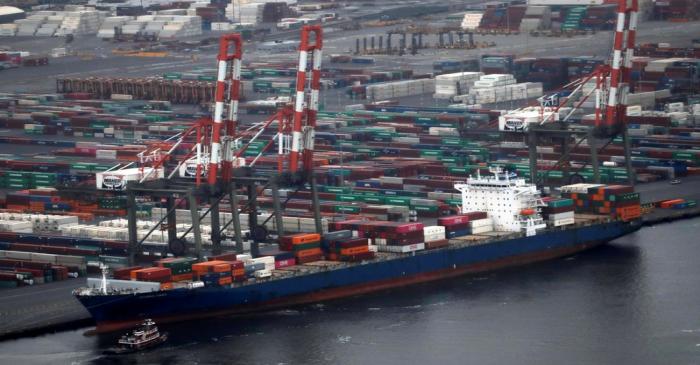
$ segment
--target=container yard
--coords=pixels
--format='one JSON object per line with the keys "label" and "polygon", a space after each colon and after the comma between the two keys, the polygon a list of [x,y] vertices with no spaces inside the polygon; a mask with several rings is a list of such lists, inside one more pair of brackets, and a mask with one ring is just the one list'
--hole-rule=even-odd
{"label": "container yard", "polygon": [[346,300],[414,285],[484,275],[500,269],[565,259],[571,261],[612,241],[643,235],[647,226],[700,216],[700,47],[698,14],[692,1],[614,3],[561,1],[407,4],[341,4],[251,1],[244,4],[214,0],[195,2],[146,1],[117,7],[98,1],[80,5],[29,7],[0,13],[0,65],[0,179],[0,324],[0,338],[12,338],[87,326],[102,339],[151,319],[165,326],[213,317],[226,318]]}

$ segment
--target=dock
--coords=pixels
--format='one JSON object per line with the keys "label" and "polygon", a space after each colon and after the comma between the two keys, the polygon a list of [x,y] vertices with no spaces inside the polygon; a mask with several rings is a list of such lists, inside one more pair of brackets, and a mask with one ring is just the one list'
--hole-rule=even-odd
{"label": "dock", "polygon": [[78,278],[41,285],[27,286],[14,289],[3,290],[0,296],[0,339],[6,339],[27,336],[37,335],[54,331],[72,329],[91,325],[93,322],[87,310],[72,296],[72,290],[86,284],[86,278]]}

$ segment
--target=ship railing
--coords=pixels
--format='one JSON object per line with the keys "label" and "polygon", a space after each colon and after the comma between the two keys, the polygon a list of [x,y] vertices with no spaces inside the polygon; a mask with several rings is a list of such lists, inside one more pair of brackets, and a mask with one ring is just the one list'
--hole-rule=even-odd
{"label": "ship railing", "polygon": [[[282,280],[295,277],[348,268],[357,266],[366,265],[409,257],[433,253],[435,250],[422,250],[406,253],[378,252],[374,259],[357,262],[334,262],[328,265],[302,265],[293,270],[284,270],[285,274],[238,283],[231,284],[232,287],[243,287],[269,281]],[[450,239],[448,246],[442,249],[447,250],[451,250],[474,246],[482,245],[506,239],[512,239],[526,237],[525,233],[521,232],[508,232],[504,231],[499,233],[503,233],[492,236],[483,236],[483,238],[474,240],[468,240]],[[613,221],[609,218],[600,217],[582,222],[577,222],[572,225],[557,227],[548,227],[543,231],[563,231],[572,227],[583,227],[602,222],[608,222]],[[279,272],[283,270],[276,270]]]}

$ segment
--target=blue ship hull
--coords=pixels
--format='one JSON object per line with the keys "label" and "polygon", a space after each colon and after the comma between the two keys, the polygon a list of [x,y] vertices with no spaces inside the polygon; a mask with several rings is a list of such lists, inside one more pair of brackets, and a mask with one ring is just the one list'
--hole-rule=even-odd
{"label": "blue ship hull", "polygon": [[455,276],[545,260],[568,255],[594,247],[639,229],[639,225],[635,223],[613,221],[562,230],[552,230],[530,237],[521,237],[463,247],[431,250],[384,260],[375,260],[338,269],[329,269],[314,273],[271,280],[235,287],[208,287],[196,289],[176,289],[150,293],[88,296],[77,296],[96,321],[98,331],[106,332],[128,327],[150,317],[158,322],[169,322],[228,314],[244,313],[355,295],[379,290]]}

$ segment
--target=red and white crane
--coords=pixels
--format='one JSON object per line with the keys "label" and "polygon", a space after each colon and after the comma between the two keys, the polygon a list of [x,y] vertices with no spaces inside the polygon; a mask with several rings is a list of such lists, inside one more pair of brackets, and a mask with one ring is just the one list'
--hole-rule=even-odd
{"label": "red and white crane", "polygon": [[[601,65],[592,73],[561,88],[565,90],[571,90],[571,94],[548,109],[544,104],[539,108],[540,113],[539,124],[544,124],[554,121],[557,117],[561,121],[566,121],[573,113],[577,109],[594,94],[595,102],[595,125],[598,136],[612,136],[618,133],[624,125],[626,118],[627,97],[631,80],[631,71],[635,45],[638,16],[638,0],[618,0],[617,17],[612,50],[612,58],[609,65]],[[567,105],[573,108],[565,117],[558,114],[559,110]],[[582,91],[588,82],[595,82],[596,86],[584,95]],[[550,98],[546,96],[541,99],[546,102]]]}
{"label": "red and white crane", "polygon": [[[254,165],[263,154],[269,151],[274,144],[278,142],[278,172],[305,172],[309,176],[313,169],[313,157],[316,121],[319,104],[323,35],[321,25],[307,25],[302,28],[296,80],[296,92],[293,104],[283,106],[267,120],[240,130],[238,115],[239,110],[243,49],[242,38],[238,33],[221,36],[217,58],[217,78],[213,113],[210,117],[200,118],[189,129],[162,142],[151,143],[140,155],[141,173],[137,180],[142,183],[150,179],[163,177],[172,178],[179,172],[181,177],[194,177],[197,186],[206,181],[208,185],[230,182],[233,168],[245,165],[245,159],[241,157],[252,143],[264,137],[263,134],[277,124],[277,131],[249,165]],[[193,143],[193,146],[173,170],[165,174],[161,172],[176,150],[186,142]]]}

